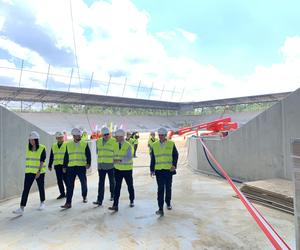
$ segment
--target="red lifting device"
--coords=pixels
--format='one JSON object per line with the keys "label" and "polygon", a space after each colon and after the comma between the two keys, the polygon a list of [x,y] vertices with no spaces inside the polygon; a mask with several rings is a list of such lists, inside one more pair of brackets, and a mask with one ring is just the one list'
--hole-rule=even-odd
{"label": "red lifting device", "polygon": [[189,134],[193,134],[200,135],[197,133],[201,130],[206,130],[210,132],[202,133],[202,135],[219,135],[223,137],[227,135],[229,130],[235,130],[238,128],[238,124],[236,122],[232,122],[230,117],[226,117],[226,118],[219,119],[211,122],[202,123],[197,125],[192,125],[194,126],[180,128],[176,131],[169,131],[168,136],[168,138],[172,138],[173,134],[184,135]]}

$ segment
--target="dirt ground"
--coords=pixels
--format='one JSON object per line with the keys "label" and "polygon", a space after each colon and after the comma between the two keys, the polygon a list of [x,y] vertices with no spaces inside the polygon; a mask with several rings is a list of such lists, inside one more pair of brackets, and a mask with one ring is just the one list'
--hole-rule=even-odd
{"label": "dirt ground", "polygon": [[[65,202],[56,200],[58,190],[57,186],[46,189],[46,209],[42,211],[36,211],[39,204],[38,193],[32,193],[29,197],[28,205],[23,216],[14,216],[11,211],[18,207],[21,198],[16,198],[0,203],[0,249],[123,249],[273,249],[270,243],[239,200],[233,197],[234,193],[229,185],[221,179],[195,173],[187,166],[185,142],[182,138],[173,138],[180,152],[178,172],[173,181],[173,211],[165,211],[165,216],[160,218],[154,214],[157,209],[156,192],[156,181],[149,176],[149,157],[146,142],[148,138],[148,134],[142,134],[138,151],[138,158],[134,159],[134,182],[136,197],[134,209],[129,207],[127,188],[124,182],[123,186],[118,213],[111,213],[107,208],[112,204],[109,200],[108,179],[106,185],[105,201],[102,207],[96,207],[91,203],[97,198],[97,187],[98,177],[96,171],[88,177],[89,200],[87,204],[81,203],[80,184],[76,182],[72,209],[61,211],[60,206]],[[255,205],[291,247],[295,249],[294,219],[291,215],[264,207]]]}

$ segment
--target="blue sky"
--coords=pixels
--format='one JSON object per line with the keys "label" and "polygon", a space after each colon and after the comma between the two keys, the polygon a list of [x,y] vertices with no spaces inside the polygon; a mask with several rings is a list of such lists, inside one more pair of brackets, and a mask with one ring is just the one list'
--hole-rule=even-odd
{"label": "blue sky", "polygon": [[[280,1],[236,0],[189,0],[185,1],[157,0],[72,0],[73,23],[77,54],[81,77],[90,78],[93,71],[95,80],[90,91],[94,93],[102,94],[106,92],[104,81],[116,82],[109,88],[109,95],[122,95],[122,84],[127,83],[126,95],[147,98],[151,86],[155,87],[152,98],[170,99],[172,95],[171,91],[175,89],[174,99],[179,100],[184,89],[183,101],[202,100],[290,91],[297,89],[300,85],[300,17],[299,13],[300,2],[295,0]],[[63,77],[54,76],[49,79],[48,88],[66,90],[70,82],[68,77],[72,68],[76,68],[76,64],[69,1],[49,0],[42,1],[34,0],[0,0],[0,84],[16,85],[20,73],[3,69],[3,67],[18,68],[22,59],[27,70],[46,72],[51,63],[51,73],[67,76]],[[27,73],[22,81],[23,86],[42,88],[45,84],[45,75]],[[74,77],[71,87],[71,91],[88,91],[89,81],[80,82]],[[128,86],[137,85],[141,82],[140,94],[136,94],[137,87]],[[168,90],[162,96],[158,89]],[[73,76],[78,77],[76,69]]]}
{"label": "blue sky", "polygon": [[205,64],[213,64],[220,68],[223,72],[240,75],[253,72],[256,65],[261,64],[268,66],[274,63],[280,62],[281,58],[278,52],[278,48],[283,44],[287,36],[295,36],[300,34],[300,1],[294,0],[283,1],[279,0],[191,0],[182,1],[161,0],[133,0],[139,9],[147,11],[150,15],[149,30],[154,33],[164,30],[174,30],[179,27],[197,34],[198,39],[192,46],[188,45],[181,41],[165,43],[167,49],[170,53],[175,55],[185,50],[188,55]]}

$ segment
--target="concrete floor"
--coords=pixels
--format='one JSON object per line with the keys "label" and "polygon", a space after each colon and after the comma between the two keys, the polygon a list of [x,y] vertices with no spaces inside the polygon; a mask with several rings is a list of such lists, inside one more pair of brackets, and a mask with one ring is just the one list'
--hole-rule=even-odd
{"label": "concrete floor", "polygon": [[[157,210],[156,195],[156,181],[149,176],[148,164],[149,160],[147,153],[140,153],[135,161],[134,180],[136,195],[135,208],[129,208],[127,190],[124,182],[118,213],[113,214],[107,209],[110,205],[108,187],[106,191],[105,201],[103,207],[95,207],[92,203],[97,197],[97,174],[95,173],[88,177],[89,201],[86,205],[81,202],[80,186],[77,181],[72,210],[61,211],[60,207],[64,202],[55,199],[58,194],[57,186],[46,189],[47,203],[46,211],[36,211],[39,204],[38,192],[30,194],[27,208],[23,216],[17,217],[10,212],[19,206],[20,197],[0,203],[0,249],[140,249],[272,249],[271,245],[239,200],[232,197],[234,193],[228,184],[223,180],[194,173],[187,167],[183,148],[182,147],[180,163],[173,184],[173,211],[165,211],[165,216],[160,218],[153,213]],[[255,205],[293,249],[295,248],[294,219],[291,215],[260,206]]]}

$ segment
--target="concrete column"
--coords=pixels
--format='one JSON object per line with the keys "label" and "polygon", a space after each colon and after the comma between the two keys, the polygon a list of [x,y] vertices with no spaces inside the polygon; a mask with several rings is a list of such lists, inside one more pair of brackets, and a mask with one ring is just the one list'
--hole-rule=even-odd
{"label": "concrete column", "polygon": [[3,177],[4,179],[3,168],[4,170],[3,161],[3,133],[3,116],[2,109],[0,109],[0,200],[2,196],[3,198],[4,196],[4,182]]}
{"label": "concrete column", "polygon": [[293,169],[294,171],[293,178],[295,190],[294,205],[295,223],[296,243],[296,248],[299,250],[300,248],[300,138],[298,139],[293,139],[291,145],[291,151],[293,162]]}

